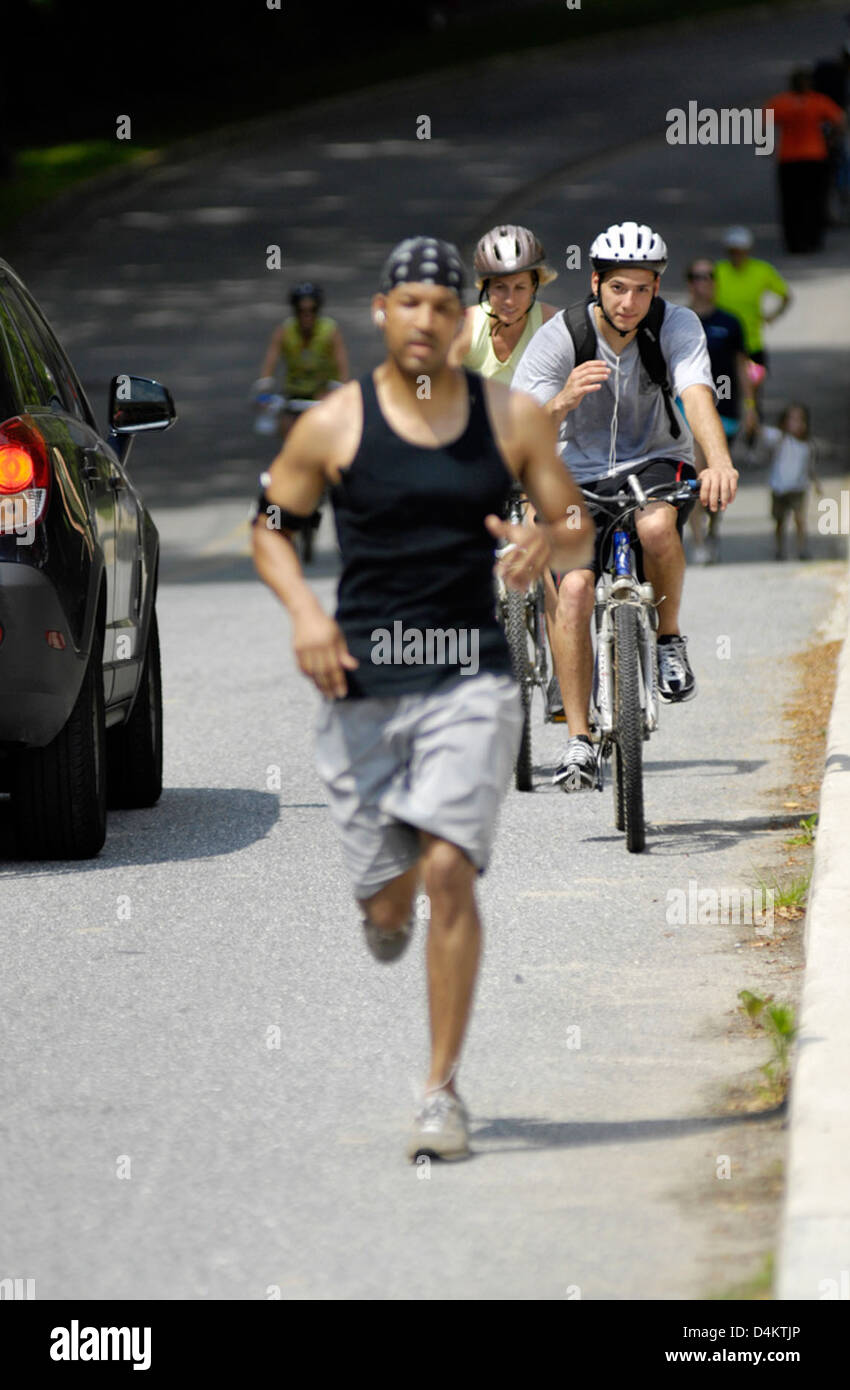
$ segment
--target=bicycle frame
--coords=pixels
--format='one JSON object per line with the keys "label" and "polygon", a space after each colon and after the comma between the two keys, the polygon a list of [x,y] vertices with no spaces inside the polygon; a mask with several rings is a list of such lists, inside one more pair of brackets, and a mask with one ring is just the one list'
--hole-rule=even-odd
{"label": "bicycle frame", "polygon": [[657,729],[659,705],[656,656],[657,608],[652,583],[639,580],[634,547],[636,512],[655,500],[681,502],[693,497],[697,480],[659,485],[645,493],[635,473],[626,478],[628,491],[607,497],[581,489],[592,511],[608,513],[610,519],[602,540],[602,572],[596,585],[592,640],[594,644],[594,664],[590,714],[598,745],[597,760],[597,788],[603,790],[603,763],[610,754],[615,735],[614,718],[614,638],[617,606],[627,604],[636,608],[641,710],[644,741]]}

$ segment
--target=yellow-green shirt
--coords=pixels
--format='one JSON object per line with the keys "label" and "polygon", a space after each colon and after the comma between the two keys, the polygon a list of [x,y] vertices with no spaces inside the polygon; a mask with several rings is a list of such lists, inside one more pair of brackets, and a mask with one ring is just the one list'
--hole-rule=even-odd
{"label": "yellow-green shirt", "polygon": [[761,351],[763,346],[762,327],[762,299],[765,292],[770,291],[783,296],[788,294],[788,285],[769,262],[749,257],[741,269],[736,269],[729,260],[721,260],[715,263],[715,298],[717,307],[738,317],[744,329],[745,350],[749,353]]}
{"label": "yellow-green shirt", "polygon": [[502,382],[510,386],[516,368],[532,336],[542,325],[542,309],[539,303],[535,302],[527,316],[524,330],[507,360],[502,362],[497,358],[493,349],[491,333],[491,320],[480,305],[475,306],[472,338],[470,348],[463,360],[464,366],[487,378]]}
{"label": "yellow-green shirt", "polygon": [[294,398],[311,399],[334,378],[338,370],[333,345],[337,327],[336,322],[330,317],[318,315],[310,342],[305,342],[297,320],[293,317],[284,321],[280,350],[286,369],[285,393]]}

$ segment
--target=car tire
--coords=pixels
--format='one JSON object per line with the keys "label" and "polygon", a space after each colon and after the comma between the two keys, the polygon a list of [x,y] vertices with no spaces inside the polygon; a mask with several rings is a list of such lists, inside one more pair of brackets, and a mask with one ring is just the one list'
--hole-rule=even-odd
{"label": "car tire", "polygon": [[106,749],[102,657],[102,638],[94,642],[77,700],[63,729],[45,748],[24,750],[15,757],[12,778],[12,810],[16,825],[19,852],[26,857],[40,859],[83,859],[98,855],[106,836]]}
{"label": "car tire", "polygon": [[109,806],[116,808],[140,808],[154,806],[162,793],[162,767],[163,761],[161,668],[157,616],[154,608],[151,613],[147,644],[138,694],[128,721],[107,731],[107,781]]}

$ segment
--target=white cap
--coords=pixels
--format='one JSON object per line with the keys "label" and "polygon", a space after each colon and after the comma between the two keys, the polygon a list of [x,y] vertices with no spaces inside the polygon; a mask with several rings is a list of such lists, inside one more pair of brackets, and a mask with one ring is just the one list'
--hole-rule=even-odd
{"label": "white cap", "polygon": [[728,229],[724,237],[724,245],[729,248],[748,250],[752,247],[754,239],[751,232],[746,228],[742,226],[733,226]]}

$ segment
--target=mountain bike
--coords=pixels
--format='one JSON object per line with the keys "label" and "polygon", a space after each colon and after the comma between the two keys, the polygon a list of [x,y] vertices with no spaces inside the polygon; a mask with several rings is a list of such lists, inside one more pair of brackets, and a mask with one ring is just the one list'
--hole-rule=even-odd
{"label": "mountain bike", "polygon": [[642,745],[658,727],[658,692],[656,654],[657,608],[652,584],[639,579],[636,560],[636,513],[654,500],[668,501],[679,508],[692,501],[699,488],[698,478],[666,483],[644,490],[635,474],[627,475],[626,490],[607,497],[581,488],[591,513],[608,516],[601,543],[601,573],[596,585],[592,630],[594,661],[590,716],[591,737],[596,746],[598,790],[603,791],[603,766],[611,759],[616,828],[625,832],[628,852],[639,853],[645,849]]}
{"label": "mountain bike", "polygon": [[[518,791],[533,791],[531,714],[532,698],[535,687],[540,687],[546,697],[548,661],[544,606],[544,589],[542,579],[536,581],[524,591],[511,590],[497,573],[496,580],[496,614],[505,631],[514,675],[520,687],[523,711],[523,730],[515,766],[515,784]],[[513,524],[523,524],[528,506],[528,499],[516,484],[511,491],[504,515],[505,519]],[[515,546],[511,543],[496,549],[497,560],[506,555]]]}

